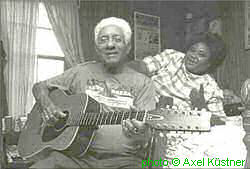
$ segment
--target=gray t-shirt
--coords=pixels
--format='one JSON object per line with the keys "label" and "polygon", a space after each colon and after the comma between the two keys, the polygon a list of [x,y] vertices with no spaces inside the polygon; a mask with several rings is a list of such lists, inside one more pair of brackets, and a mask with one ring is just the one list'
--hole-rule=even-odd
{"label": "gray t-shirt", "polygon": [[[138,110],[153,110],[155,107],[155,90],[153,84],[149,78],[135,71],[128,67],[124,67],[123,72],[118,74],[112,74],[106,73],[102,63],[93,62],[89,62],[78,65],[66,71],[62,74],[46,81],[47,85],[51,87],[57,87],[60,89],[66,90],[73,94],[82,93],[86,93],[95,98],[96,96],[96,100],[106,100],[101,105],[103,111],[125,111],[132,103]],[[126,153],[130,153],[135,150],[136,145],[134,144],[133,140],[123,135],[121,125],[104,125],[95,131],[95,137],[90,147],[90,149],[96,152],[101,153],[109,153],[122,155],[126,155]]]}

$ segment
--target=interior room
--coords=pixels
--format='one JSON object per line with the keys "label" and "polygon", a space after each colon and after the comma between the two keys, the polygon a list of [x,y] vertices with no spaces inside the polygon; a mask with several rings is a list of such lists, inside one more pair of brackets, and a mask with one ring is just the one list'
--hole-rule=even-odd
{"label": "interior room", "polygon": [[[24,129],[27,121],[31,117],[33,106],[38,104],[33,96],[34,84],[54,77],[78,65],[101,60],[96,48],[95,29],[96,25],[101,19],[109,17],[116,17],[125,19],[130,25],[132,30],[131,49],[127,55],[126,62],[141,60],[147,56],[153,56],[167,49],[171,49],[184,53],[186,52],[192,40],[208,33],[218,36],[225,43],[226,56],[222,64],[210,75],[215,81],[223,93],[223,108],[227,118],[223,123],[218,122],[219,129],[214,132],[208,132],[198,139],[194,136],[187,140],[186,144],[192,145],[191,155],[180,142],[177,146],[182,153],[177,157],[185,159],[193,154],[198,161],[201,157],[216,157],[221,159],[244,160],[250,160],[247,149],[250,145],[249,110],[248,79],[250,78],[250,2],[246,1],[168,1],[160,1],[156,0],[146,1],[114,0],[116,1],[101,0],[97,1],[77,0],[68,1],[64,0],[0,0],[0,7],[0,125],[0,152],[1,162],[0,168],[29,168],[32,164],[31,160],[22,157],[18,151],[18,141],[21,133]],[[247,168],[247,163],[234,167]],[[150,34],[155,38],[151,43],[149,39]],[[157,148],[153,154],[157,154]],[[205,145],[201,147],[201,142]],[[220,145],[217,147],[213,144]]]}

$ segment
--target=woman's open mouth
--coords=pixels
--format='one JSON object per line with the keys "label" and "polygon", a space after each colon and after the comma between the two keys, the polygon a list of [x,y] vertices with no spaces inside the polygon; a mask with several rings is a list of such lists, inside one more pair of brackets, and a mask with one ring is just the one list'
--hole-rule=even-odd
{"label": "woman's open mouth", "polygon": [[193,58],[189,57],[187,59],[187,63],[190,65],[194,65],[198,63],[198,59]]}

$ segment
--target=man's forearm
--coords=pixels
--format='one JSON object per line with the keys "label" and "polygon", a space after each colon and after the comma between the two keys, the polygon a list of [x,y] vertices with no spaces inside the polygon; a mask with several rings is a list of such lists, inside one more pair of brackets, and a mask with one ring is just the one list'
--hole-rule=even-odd
{"label": "man's forearm", "polygon": [[43,82],[38,82],[40,83],[36,83],[33,87],[32,91],[35,98],[37,102],[41,104],[43,106],[47,106],[52,103],[51,102],[51,101],[49,97],[49,89],[47,85]]}

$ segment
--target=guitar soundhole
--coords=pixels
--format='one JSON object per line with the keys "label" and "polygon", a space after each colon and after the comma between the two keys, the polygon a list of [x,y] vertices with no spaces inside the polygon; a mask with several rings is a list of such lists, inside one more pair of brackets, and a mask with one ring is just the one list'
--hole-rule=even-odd
{"label": "guitar soundhole", "polygon": [[47,142],[52,140],[56,138],[58,136],[65,130],[67,126],[66,125],[67,120],[69,116],[69,112],[65,111],[63,112],[67,115],[66,116],[65,118],[61,118],[53,125],[55,126],[46,126],[44,129],[43,135],[42,136],[42,140],[43,142]]}

